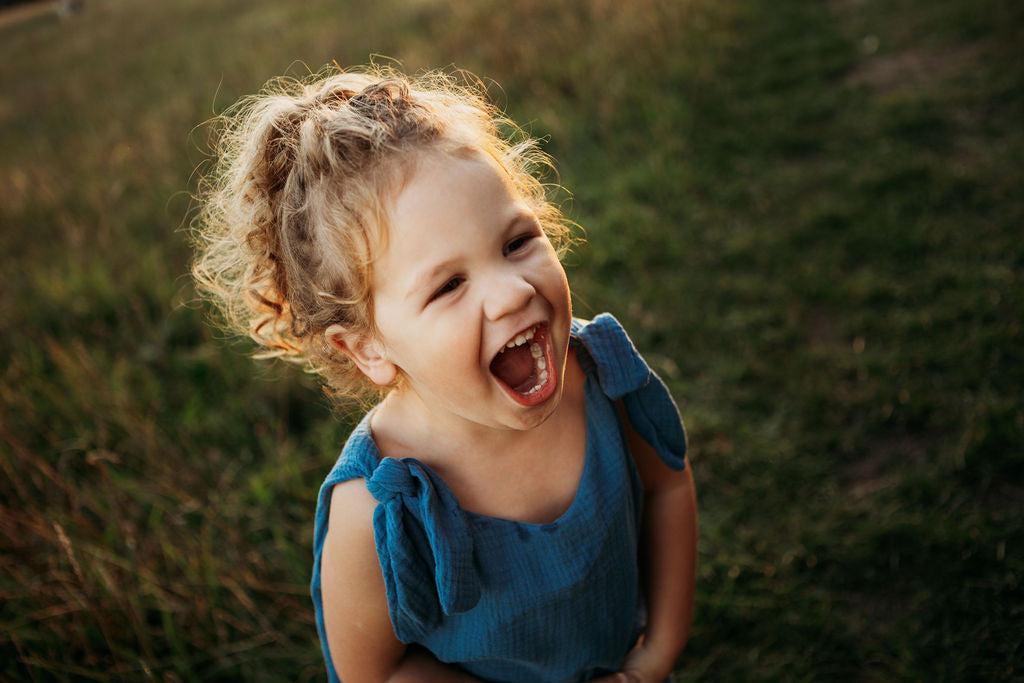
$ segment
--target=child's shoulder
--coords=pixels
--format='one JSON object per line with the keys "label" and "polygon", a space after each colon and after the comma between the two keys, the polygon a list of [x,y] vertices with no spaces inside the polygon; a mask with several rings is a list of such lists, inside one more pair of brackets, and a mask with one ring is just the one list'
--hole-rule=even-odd
{"label": "child's shoulder", "polygon": [[330,488],[329,514],[326,518],[326,526],[321,558],[324,563],[335,565],[335,570],[339,565],[356,566],[367,563],[376,563],[377,554],[373,520],[378,503],[368,489],[363,479],[349,479],[335,484]]}
{"label": "child's shoulder", "polygon": [[[362,547],[374,548],[372,529],[373,515],[378,503],[368,488],[367,481],[372,475],[378,461],[372,438],[362,422],[352,432],[341,454],[324,483],[323,489],[329,492],[329,522],[325,549],[332,545],[337,546],[339,542],[350,543],[354,540],[353,535],[358,536]],[[327,501],[320,501],[322,506]]]}
{"label": "child's shoulder", "polygon": [[365,482],[361,479],[350,479],[339,482],[331,488],[330,519],[328,538],[331,536],[331,532],[343,528],[347,529],[349,534],[357,532],[366,536],[373,548],[372,523],[373,515],[378,503],[368,489]]}

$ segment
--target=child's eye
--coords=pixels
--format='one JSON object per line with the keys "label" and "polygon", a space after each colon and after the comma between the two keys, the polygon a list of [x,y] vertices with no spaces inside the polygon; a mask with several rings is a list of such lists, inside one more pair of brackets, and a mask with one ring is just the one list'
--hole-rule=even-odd
{"label": "child's eye", "polygon": [[504,251],[505,255],[512,253],[521,249],[527,244],[529,240],[533,239],[535,236],[531,234],[525,234],[517,237],[510,241],[505,247]]}
{"label": "child's eye", "polygon": [[434,300],[457,289],[461,285],[465,278],[455,277],[448,281],[432,295],[430,301]]}

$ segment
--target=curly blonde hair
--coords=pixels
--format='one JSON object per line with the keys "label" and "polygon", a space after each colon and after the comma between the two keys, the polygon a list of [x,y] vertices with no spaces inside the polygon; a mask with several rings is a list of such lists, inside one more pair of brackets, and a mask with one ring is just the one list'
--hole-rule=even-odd
{"label": "curly blonde hair", "polygon": [[375,335],[371,281],[373,259],[386,245],[388,208],[417,154],[435,149],[455,153],[473,149],[492,156],[508,173],[515,188],[531,207],[561,257],[573,239],[570,224],[548,197],[539,173],[553,168],[549,159],[527,135],[491,104],[481,83],[435,71],[412,79],[389,67],[373,66],[348,71],[330,67],[303,80],[273,79],[256,95],[244,98],[215,120],[217,139],[213,171],[200,181],[200,209],[192,231],[197,254],[192,270],[201,292],[216,304],[229,328],[250,336],[260,347],[256,357],[275,357],[300,362],[322,375],[336,398],[366,398],[377,390],[343,353],[326,340],[325,330],[336,323],[352,332]]}

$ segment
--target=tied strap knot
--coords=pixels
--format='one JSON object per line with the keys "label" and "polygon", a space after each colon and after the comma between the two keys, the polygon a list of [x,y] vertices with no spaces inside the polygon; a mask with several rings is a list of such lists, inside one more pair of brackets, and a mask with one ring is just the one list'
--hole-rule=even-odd
{"label": "tied strap knot", "polygon": [[384,577],[392,623],[399,638],[408,643],[437,627],[443,617],[468,611],[480,601],[481,585],[475,562],[473,536],[463,511],[453,493],[429,468],[412,458],[382,458],[367,481],[368,490],[379,503],[374,513],[375,540]]}
{"label": "tied strap knot", "polygon": [[396,496],[414,496],[417,490],[416,483],[409,470],[409,466],[404,466],[400,461],[390,458],[384,458],[380,462],[371,476],[367,481],[367,488],[377,501],[384,504],[391,502]]}

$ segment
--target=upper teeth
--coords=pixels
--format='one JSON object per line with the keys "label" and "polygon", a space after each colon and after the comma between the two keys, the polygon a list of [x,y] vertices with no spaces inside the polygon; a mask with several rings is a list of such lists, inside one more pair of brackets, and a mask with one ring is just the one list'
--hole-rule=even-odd
{"label": "upper teeth", "polygon": [[520,334],[506,344],[506,348],[511,348],[522,345],[533,338],[537,327],[535,326],[523,334]]}

